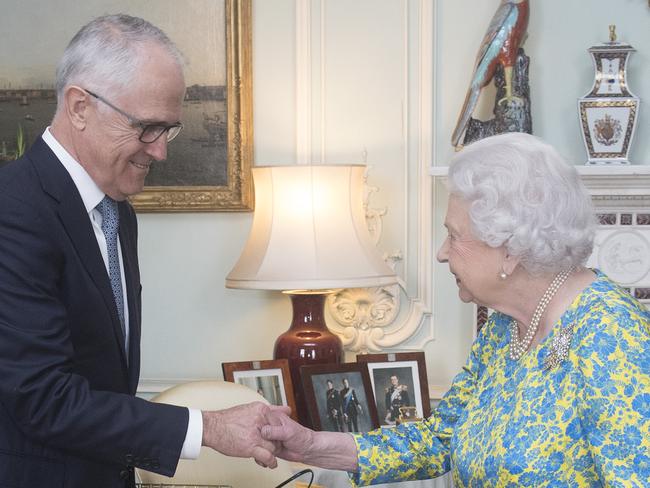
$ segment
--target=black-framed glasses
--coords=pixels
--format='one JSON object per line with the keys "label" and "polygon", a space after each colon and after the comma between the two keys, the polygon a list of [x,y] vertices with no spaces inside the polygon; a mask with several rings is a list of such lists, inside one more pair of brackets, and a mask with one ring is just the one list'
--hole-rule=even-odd
{"label": "black-framed glasses", "polygon": [[144,143],[153,143],[162,135],[166,133],[167,142],[171,141],[179,134],[183,127],[183,123],[166,124],[156,123],[152,124],[146,123],[125,112],[108,101],[104,98],[86,89],[83,89],[91,96],[102,102],[128,119],[129,123],[133,126],[139,128],[141,131],[139,138],[140,141]]}

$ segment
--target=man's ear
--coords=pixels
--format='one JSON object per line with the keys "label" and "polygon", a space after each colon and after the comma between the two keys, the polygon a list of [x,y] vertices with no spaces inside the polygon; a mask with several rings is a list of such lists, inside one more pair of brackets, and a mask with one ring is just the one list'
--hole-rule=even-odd
{"label": "man's ear", "polygon": [[89,107],[89,97],[86,91],[76,86],[72,85],[67,87],[64,92],[64,111],[67,117],[74,128],[80,131],[84,130],[87,124],[88,111]]}

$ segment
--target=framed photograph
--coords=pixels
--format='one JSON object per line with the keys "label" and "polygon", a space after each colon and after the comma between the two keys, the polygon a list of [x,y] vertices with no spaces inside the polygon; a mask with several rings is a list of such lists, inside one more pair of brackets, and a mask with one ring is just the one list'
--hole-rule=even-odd
{"label": "framed photograph", "polygon": [[[251,58],[251,0],[155,0],[87,0],[81,10],[76,0],[59,0],[39,5],[39,15],[33,16],[33,6],[20,0],[8,0],[5,9],[13,14],[0,23],[6,40],[0,46],[3,70],[0,76],[0,164],[13,159],[29,147],[50,123],[56,109],[55,78],[56,66],[67,44],[80,27],[95,17],[108,13],[124,13],[144,18],[162,29],[177,45],[187,61],[185,71],[187,89],[183,103],[183,130],[168,147],[167,159],[153,164],[145,182],[145,191],[130,199],[138,212],[165,212],[242,211],[253,210],[251,168],[253,143]],[[20,41],[27,28],[33,34],[28,42]]]}
{"label": "framed photograph", "polygon": [[418,420],[428,417],[431,413],[426,370],[425,357],[424,352],[413,352],[411,353],[372,354],[357,355],[357,362],[366,365],[368,370],[372,387],[374,400],[378,414],[380,425],[385,426],[391,426],[399,423]]}
{"label": "framed photograph", "polygon": [[222,368],[224,380],[244,385],[254,390],[264,397],[271,404],[289,406],[291,410],[291,417],[297,421],[297,416],[294,393],[289,369],[288,360],[284,359],[272,360],[253,361],[239,362],[222,362]]}
{"label": "framed photograph", "polygon": [[308,412],[311,419],[314,430],[323,431],[352,432],[364,432],[377,428],[379,424],[367,368],[358,363],[348,363],[344,364],[326,364],[301,366],[300,370]]}

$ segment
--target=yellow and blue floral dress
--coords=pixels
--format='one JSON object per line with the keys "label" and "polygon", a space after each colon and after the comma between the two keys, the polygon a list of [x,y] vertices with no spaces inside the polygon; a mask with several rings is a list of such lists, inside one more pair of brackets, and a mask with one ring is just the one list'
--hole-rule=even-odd
{"label": "yellow and blue floral dress", "polygon": [[[473,345],[468,361],[431,417],[421,422],[355,435],[359,459],[359,472],[351,475],[352,482],[359,486],[395,481],[433,478],[451,470],[456,487],[545,487],[650,486],[650,312],[602,273],[598,272],[596,280],[576,298],[544,341],[516,362],[508,357],[510,317],[494,312]],[[545,362],[553,342],[568,327],[574,327],[567,359],[549,370]]]}

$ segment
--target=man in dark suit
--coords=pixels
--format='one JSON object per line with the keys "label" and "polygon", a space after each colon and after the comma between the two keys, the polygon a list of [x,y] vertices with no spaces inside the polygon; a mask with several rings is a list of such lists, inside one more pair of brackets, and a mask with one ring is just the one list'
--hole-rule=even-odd
{"label": "man in dark suit", "polygon": [[359,432],[358,423],[358,416],[363,413],[363,409],[360,402],[359,402],[354,388],[350,387],[348,378],[342,378],[343,387],[340,391],[344,421],[346,422],[348,432]]}
{"label": "man in dark suit", "polygon": [[134,485],[133,466],[172,476],[180,458],[196,458],[202,444],[228,455],[254,457],[259,464],[275,466],[274,445],[261,439],[259,432],[271,407],[258,402],[221,411],[207,412],[149,402],[135,397],[140,365],[141,291],[137,252],[137,221],[127,197],[141,191],[151,162],[166,159],[167,144],[180,130],[181,107],[185,89],[181,54],[163,32],[142,19],[122,15],[100,17],[82,28],[69,44],[57,69],[57,110],[51,125],[21,159],[0,169],[0,487],[25,488],[129,487]]}
{"label": "man in dark suit", "polygon": [[335,389],[332,380],[327,379],[326,401],[327,417],[330,423],[331,430],[334,431],[343,432],[343,422],[342,418],[343,416],[340,392]]}

